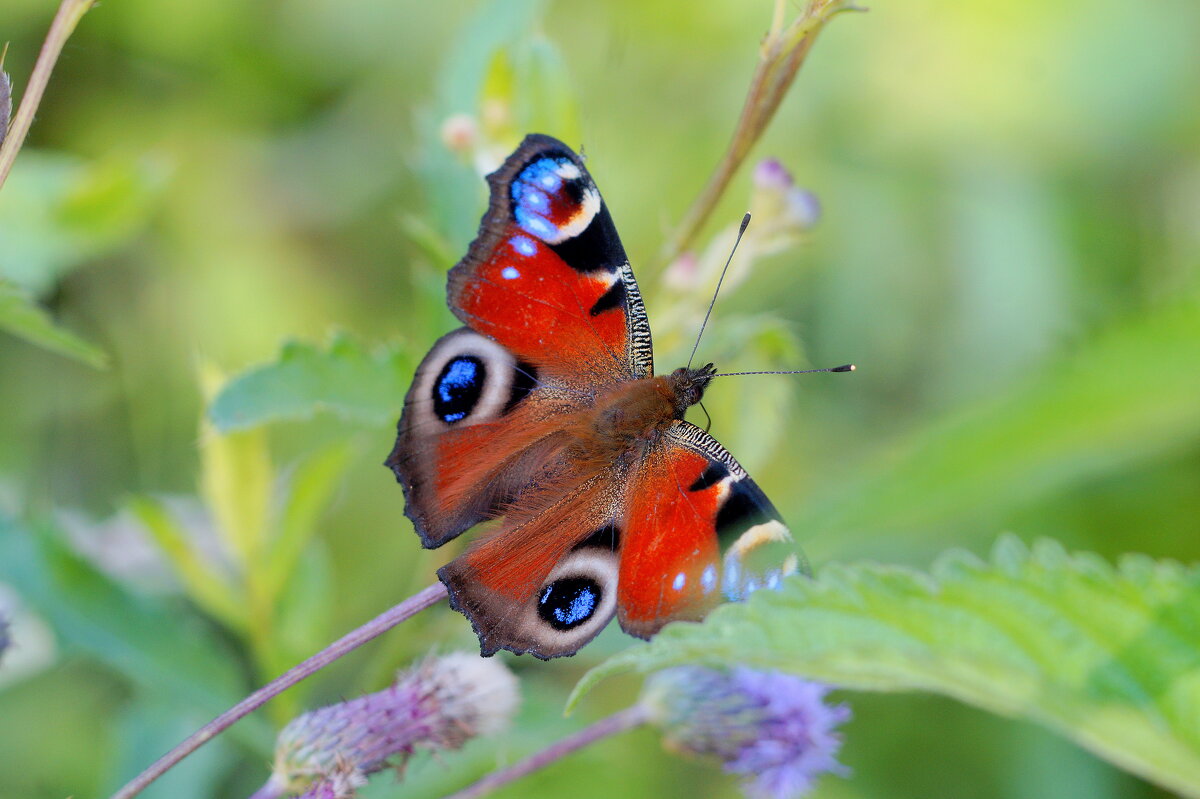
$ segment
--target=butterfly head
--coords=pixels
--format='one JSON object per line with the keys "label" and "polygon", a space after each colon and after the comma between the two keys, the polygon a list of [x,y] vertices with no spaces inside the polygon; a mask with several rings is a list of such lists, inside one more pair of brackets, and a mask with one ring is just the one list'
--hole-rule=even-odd
{"label": "butterfly head", "polygon": [[678,414],[678,418],[682,418],[687,408],[700,402],[706,389],[711,382],[717,371],[714,364],[710,363],[698,368],[684,367],[677,369],[668,376],[668,381],[675,395]]}

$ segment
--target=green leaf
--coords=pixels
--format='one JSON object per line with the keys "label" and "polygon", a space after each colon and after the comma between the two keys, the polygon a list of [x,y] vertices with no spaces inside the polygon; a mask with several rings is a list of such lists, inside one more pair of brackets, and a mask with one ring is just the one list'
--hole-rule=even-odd
{"label": "green leaf", "polygon": [[245,623],[244,603],[238,598],[239,589],[223,578],[191,544],[189,535],[162,502],[150,497],[141,496],[130,499],[128,506],[130,511],[146,530],[172,565],[188,596],[205,610],[232,628],[244,631]]}
{"label": "green leaf", "polygon": [[316,531],[319,518],[326,508],[350,459],[350,449],[342,445],[334,445],[315,453],[298,466],[290,481],[287,498],[284,504],[275,537],[270,544],[263,580],[266,597],[275,598],[296,570],[296,565]]}
{"label": "green leaf", "polygon": [[1004,537],[997,544],[989,564],[961,551],[946,554],[929,573],[873,564],[828,567],[814,580],[793,576],[779,591],[761,591],[746,603],[723,605],[702,624],[670,624],[649,644],[631,648],[587,673],[573,691],[569,707],[603,677],[633,669],[643,672],[689,663],[781,670],[852,689],[883,691],[923,690],[947,695],[988,710],[1044,723],[1118,765],[1187,796],[1200,797],[1200,568],[1130,555],[1115,568],[1092,554],[1067,554],[1055,541],[1040,541],[1031,553],[1016,538]]}
{"label": "green leaf", "polygon": [[415,365],[407,352],[400,348],[383,348],[370,353],[359,340],[338,334],[327,351],[303,342],[291,342],[285,345],[276,361],[253,368],[235,377],[222,387],[209,407],[209,418],[220,432],[243,430],[276,421],[309,419],[320,411],[329,411],[345,419],[374,426],[393,424],[398,416]]}
{"label": "green leaf", "polygon": [[126,242],[141,230],[155,205],[153,201],[165,183],[166,168],[150,159],[136,161],[113,159],[89,162],[67,155],[26,150],[18,158],[0,196],[0,276],[41,297],[66,273]]}
{"label": "green leaf", "polygon": [[[208,718],[224,710],[241,697],[245,687],[236,658],[198,618],[183,618],[162,602],[132,594],[67,548],[53,530],[27,530],[0,514],[0,579],[14,586],[24,600],[51,623],[65,649],[95,657],[147,691],[165,697]],[[255,718],[237,726],[233,734],[253,740],[266,734],[263,720]]]}
{"label": "green leaf", "polygon": [[38,306],[27,292],[5,281],[0,278],[0,328],[33,344],[84,363],[96,368],[106,368],[107,356],[104,352],[56,324],[45,310]]}
{"label": "green leaf", "polygon": [[[205,424],[202,428],[200,445],[201,463],[201,493],[217,521],[218,530],[229,549],[236,557],[245,574],[254,575],[261,566],[261,558],[270,530],[270,511],[275,475],[264,430],[245,430],[222,433]],[[205,396],[210,396],[221,379],[213,370],[206,370],[202,375]]]}

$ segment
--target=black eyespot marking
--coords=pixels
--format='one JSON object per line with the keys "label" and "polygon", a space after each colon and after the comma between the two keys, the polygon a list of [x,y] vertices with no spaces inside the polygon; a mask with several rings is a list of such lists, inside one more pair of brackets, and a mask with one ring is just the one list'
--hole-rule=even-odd
{"label": "black eyespot marking", "polygon": [[612,273],[616,272],[628,259],[615,229],[614,223],[605,203],[601,202],[600,209],[590,223],[579,235],[549,246],[568,266],[580,272],[593,272],[602,270]]}
{"label": "black eyespot marking", "polygon": [[614,552],[618,549],[620,542],[620,533],[616,526],[610,524],[596,531],[574,548],[579,549],[591,547],[602,548]]}
{"label": "black eyespot marking", "polygon": [[448,424],[459,422],[471,413],[481,396],[486,380],[486,371],[483,361],[476,356],[463,355],[454,358],[447,362],[433,385],[433,404],[435,415]]}
{"label": "black eyespot marking", "polygon": [[689,488],[692,492],[704,490],[718,483],[729,475],[729,469],[723,464],[719,462],[713,461]]}
{"label": "black eyespot marking", "polygon": [[584,198],[587,190],[590,184],[590,180],[585,180],[582,176],[572,180],[564,181],[564,189],[572,204],[577,205],[582,204]]}
{"label": "black eyespot marking", "polygon": [[538,373],[536,367],[531,364],[521,361],[515,363],[510,393],[510,397],[505,406],[504,412],[507,413],[529,394],[538,384]]}
{"label": "black eyespot marking", "polygon": [[618,278],[612,285],[595,303],[592,307],[589,312],[591,316],[597,316],[606,311],[616,308],[623,308],[625,304],[626,294],[626,290],[624,282]]}
{"label": "black eyespot marking", "polygon": [[768,521],[778,516],[772,505],[760,491],[753,492],[746,487],[747,480],[733,484],[725,501],[718,512],[715,525],[719,537],[723,542],[734,540],[751,527]]}
{"label": "black eyespot marking", "polygon": [[601,588],[595,581],[586,577],[567,577],[555,581],[544,588],[538,602],[538,615],[555,630],[564,631],[574,628],[592,618],[600,604],[602,596]]}

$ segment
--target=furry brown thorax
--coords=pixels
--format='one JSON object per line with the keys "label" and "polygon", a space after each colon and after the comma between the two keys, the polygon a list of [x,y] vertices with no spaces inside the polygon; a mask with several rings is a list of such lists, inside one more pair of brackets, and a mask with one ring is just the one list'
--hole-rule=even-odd
{"label": "furry brown thorax", "polygon": [[700,368],[679,368],[669,374],[621,383],[608,392],[599,396],[594,407],[585,412],[586,421],[576,428],[577,447],[576,458],[604,462],[636,454],[656,441],[659,433],[676,421],[684,418],[687,408],[699,402],[715,371],[715,366],[709,364]]}

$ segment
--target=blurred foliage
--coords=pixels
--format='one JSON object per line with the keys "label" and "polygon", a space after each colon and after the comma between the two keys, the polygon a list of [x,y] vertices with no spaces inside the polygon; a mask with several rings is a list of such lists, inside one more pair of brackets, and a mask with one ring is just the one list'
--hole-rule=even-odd
{"label": "blurred foliage", "polygon": [[[462,255],[485,205],[484,173],[529,129],[584,147],[647,297],[659,370],[686,361],[711,285],[680,286],[653,258],[710,173],[734,127],[772,4],[572,4],[521,0],[450,4],[307,0],[261,5],[222,0],[171,7],[131,0],[89,12],[67,47],[0,205],[0,579],[21,604],[0,676],[0,763],[0,797],[102,796],[265,678],[423,586],[462,545],[420,551],[392,476],[383,468],[413,361],[454,324],[444,305],[444,272]],[[909,0],[843,18],[825,32],[751,160],[774,155],[820,198],[824,218],[797,246],[747,262],[744,280],[721,299],[697,356],[732,371],[858,363],[857,375],[726,378],[708,391],[714,431],[776,502],[817,566],[865,557],[926,572],[938,553],[955,546],[983,552],[1002,530],[1027,540],[1048,536],[1109,560],[1128,550],[1188,562],[1200,559],[1200,48],[1200,7],[1192,0],[1155,3]],[[1152,797],[1166,794],[1028,722],[1000,719],[934,696],[855,693],[844,758],[854,776],[821,782],[817,797]],[[313,678],[212,744],[146,796],[247,796],[263,779],[274,727],[293,709],[377,689],[418,653],[475,645],[464,618],[440,607]],[[474,742],[451,762],[414,761],[402,786],[378,779],[365,796],[436,796],[632,701],[638,683],[625,677],[597,685],[571,720],[560,715],[571,686],[592,665],[638,644],[611,630],[574,658],[546,663],[513,658],[528,700],[512,736]],[[639,732],[600,745],[510,788],[506,795],[737,796],[734,781],[662,752],[652,734]],[[8,0],[0,10],[0,35],[12,42],[5,63],[19,98],[53,10],[37,0]],[[749,173],[736,178],[701,240],[716,252],[753,197]],[[825,572],[877,594],[876,567],[854,563]],[[451,119],[474,124],[475,147],[453,147]],[[1001,613],[1006,595],[979,589],[980,612]],[[5,668],[22,656],[42,665],[5,681]]]}
{"label": "blurred foliage", "polygon": [[337,335],[326,351],[301,342],[288,342],[275,362],[249,370],[226,384],[211,404],[209,414],[218,429],[225,431],[254,427],[285,419],[309,419],[319,410],[329,411],[350,420],[381,428],[394,420],[396,397],[404,395],[417,362],[400,351],[386,350],[376,353],[368,353],[361,343],[347,336]]}

